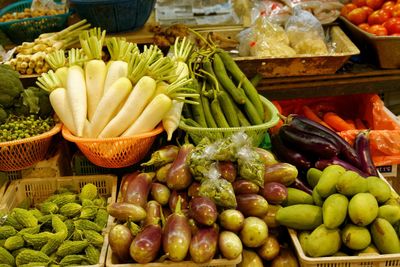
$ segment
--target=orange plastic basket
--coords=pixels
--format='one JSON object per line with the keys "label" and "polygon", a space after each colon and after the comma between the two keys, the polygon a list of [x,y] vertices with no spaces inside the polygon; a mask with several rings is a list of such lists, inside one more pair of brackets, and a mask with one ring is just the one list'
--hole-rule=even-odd
{"label": "orange plastic basket", "polygon": [[62,125],[57,123],[51,130],[42,134],[33,137],[12,141],[4,142],[0,142],[0,171],[15,171],[24,169],[30,167],[36,163],[44,159],[50,145],[53,136],[60,132]]}
{"label": "orange plastic basket", "polygon": [[93,164],[107,168],[121,168],[130,166],[142,160],[150,149],[157,135],[164,131],[161,123],[160,125],[150,132],[129,137],[106,138],[102,139],[92,138],[82,138],[74,136],[65,126],[62,129],[62,134],[65,139],[76,144],[81,151]]}

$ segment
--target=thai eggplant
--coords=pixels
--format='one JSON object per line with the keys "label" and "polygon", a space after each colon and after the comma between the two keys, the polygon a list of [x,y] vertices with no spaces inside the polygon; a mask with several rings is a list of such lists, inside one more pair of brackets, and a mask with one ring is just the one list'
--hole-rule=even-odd
{"label": "thai eggplant", "polygon": [[134,237],[131,233],[130,229],[125,225],[120,224],[116,224],[116,225],[112,227],[110,231],[108,236],[109,238],[109,243],[113,253],[122,262],[127,262],[130,258],[130,246],[132,242]]}
{"label": "thai eggplant", "polygon": [[188,199],[187,192],[185,191],[177,192],[179,191],[172,191],[169,199],[169,203],[168,204],[171,211],[174,211],[176,207],[178,201],[179,196],[181,200],[181,209],[183,210],[187,210],[189,201]]}
{"label": "thai eggplant", "polygon": [[197,223],[208,226],[210,226],[214,224],[218,216],[218,213],[217,208],[215,204],[212,200],[207,197],[198,196],[200,197],[195,197],[190,200],[189,205],[189,216],[194,219]]}
{"label": "thai eggplant", "polygon": [[301,131],[289,125],[284,125],[279,129],[279,134],[282,140],[295,147],[301,151],[308,154],[312,155],[318,158],[331,158],[338,155],[340,149],[328,140],[308,132]]}
{"label": "thai eggplant", "polygon": [[152,201],[154,200],[150,201],[146,204],[146,217],[144,223],[145,226],[150,225],[152,224],[157,225],[161,218],[161,205],[156,201]]}
{"label": "thai eggplant", "polygon": [[148,196],[151,188],[152,182],[153,177],[154,179],[155,173],[151,172],[152,173],[144,173],[142,172],[132,179],[128,186],[125,197],[122,202],[124,202],[137,205],[140,206],[144,208],[147,202]]}
{"label": "thai eggplant", "polygon": [[219,244],[219,249],[224,258],[231,259],[229,260],[235,259],[240,256],[243,250],[243,246],[241,241],[238,235],[232,232],[228,231],[224,231],[220,233],[218,242]]}
{"label": "thai eggplant", "polygon": [[162,232],[160,225],[148,225],[134,238],[131,244],[130,249],[130,254],[133,259],[137,262],[143,264],[151,262],[155,260],[159,252],[161,246]]}
{"label": "thai eggplant", "polygon": [[196,182],[194,182],[189,186],[188,191],[188,196],[191,197],[195,197],[199,196],[200,183]]}
{"label": "thai eggplant", "polygon": [[378,174],[373,162],[372,159],[370,148],[369,133],[368,131],[361,131],[356,136],[354,145],[357,153],[360,159],[361,165],[361,170],[367,174],[371,176],[378,176]]}
{"label": "thai eggplant", "polygon": [[288,192],[287,188],[283,184],[275,182],[264,183],[264,187],[261,191],[261,195],[266,199],[269,204],[280,204],[284,202],[287,198],[288,196]]}
{"label": "thai eggplant", "polygon": [[166,181],[167,176],[169,171],[172,166],[172,163],[168,163],[160,168],[156,171],[156,180],[161,183],[165,183]]}
{"label": "thai eggplant", "polygon": [[233,188],[236,195],[245,194],[257,194],[259,191],[259,186],[252,182],[247,180],[239,179],[241,180],[237,180],[232,183]]}
{"label": "thai eggplant", "polygon": [[194,146],[191,144],[184,144],[179,150],[179,152],[170,169],[167,175],[166,183],[169,188],[173,190],[182,190],[187,188],[191,184],[192,180],[192,176],[189,168],[186,162],[189,153],[193,150]]}
{"label": "thai eggplant", "polygon": [[171,261],[178,262],[184,260],[188,252],[191,240],[191,230],[189,225],[188,220],[181,210],[181,200],[179,196],[178,199],[175,211],[167,218],[165,226],[164,226],[162,239],[163,249],[166,254]]}
{"label": "thai eggplant", "polygon": [[169,188],[163,184],[159,183],[153,183],[151,189],[151,196],[152,196],[154,200],[156,200],[159,204],[164,205],[168,204],[168,203],[171,193]]}
{"label": "thai eggplant", "polygon": [[146,216],[146,211],[140,206],[133,204],[121,202],[115,202],[117,203],[112,203],[107,206],[107,212],[113,217],[119,220],[126,221],[129,219],[135,222],[137,222],[143,220]]}
{"label": "thai eggplant", "polygon": [[124,199],[126,195],[126,193],[128,189],[129,183],[140,173],[139,171],[135,171],[135,172],[127,174],[122,177],[121,185],[120,186],[120,190],[121,198]]}
{"label": "thai eggplant", "polygon": [[237,175],[237,171],[236,167],[234,163],[230,161],[222,161],[218,162],[218,168],[220,172],[221,176],[221,177],[230,182],[236,181],[235,180]]}
{"label": "thai eggplant", "polygon": [[294,182],[298,175],[298,171],[296,167],[294,165],[287,163],[278,163],[265,167],[264,179],[264,183],[273,182],[277,182],[287,186],[291,185]]}
{"label": "thai eggplant", "polygon": [[256,147],[255,150],[261,157],[262,160],[266,166],[267,166],[274,164],[279,162],[276,159],[274,154],[267,150],[260,148]]}
{"label": "thai eggplant", "polygon": [[321,131],[334,138],[340,147],[340,156],[346,161],[350,163],[355,167],[360,168],[361,164],[360,160],[356,152],[350,144],[341,137],[335,132],[324,126],[305,117],[300,115],[290,115],[288,119],[289,124],[293,123],[292,121],[296,120],[296,123],[303,123],[304,127],[307,127],[308,131],[316,134],[322,135]]}
{"label": "thai eggplant", "polygon": [[349,163],[335,157],[335,158],[330,159],[326,160],[318,160],[315,164],[315,168],[319,169],[320,170],[324,170],[327,166],[332,165],[339,165],[348,170],[354,171],[356,172],[363,177],[367,177],[370,176],[359,169]]}
{"label": "thai eggplant", "polygon": [[243,226],[244,222],[244,215],[239,211],[235,209],[228,209],[219,214],[219,219],[220,225],[227,230],[234,231],[232,232],[237,232],[241,230]]}
{"label": "thai eggplant", "polygon": [[191,232],[192,236],[194,236],[199,230],[199,229],[198,225],[194,219],[190,218],[189,217],[188,222]]}
{"label": "thai eggplant", "polygon": [[179,149],[177,146],[173,145],[167,145],[152,153],[150,160],[146,162],[141,164],[141,166],[153,166],[154,164],[154,167],[158,168],[174,161],[178,155]]}
{"label": "thai eggplant", "polygon": [[244,194],[242,195],[238,195],[236,196],[237,204],[237,209],[242,212],[245,217],[252,216],[260,217],[264,216],[267,212],[268,208],[268,204],[267,200],[263,197],[259,195],[255,194]]}
{"label": "thai eggplant", "polygon": [[271,142],[273,150],[278,157],[279,158],[284,161],[289,163],[292,164],[298,168],[307,170],[308,169],[312,166],[310,159],[298,152],[289,148],[284,144],[283,143],[278,134],[274,134],[272,135],[271,136]]}
{"label": "thai eggplant", "polygon": [[195,263],[204,263],[212,260],[217,250],[217,248],[219,233],[217,227],[210,226],[206,228],[200,228],[196,234],[191,238],[190,246],[189,250],[191,258]]}

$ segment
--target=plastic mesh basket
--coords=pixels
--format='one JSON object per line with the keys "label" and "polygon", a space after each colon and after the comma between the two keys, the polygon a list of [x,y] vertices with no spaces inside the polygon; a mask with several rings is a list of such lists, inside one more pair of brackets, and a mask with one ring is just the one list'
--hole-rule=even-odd
{"label": "plastic mesh basket", "polygon": [[264,97],[260,96],[261,99],[265,108],[265,121],[263,124],[244,127],[218,128],[206,128],[194,127],[186,125],[183,121],[180,121],[179,128],[187,132],[192,139],[195,144],[198,144],[204,137],[208,137],[212,141],[216,141],[219,137],[216,133],[222,133],[224,137],[226,137],[238,132],[245,132],[252,140],[254,146],[259,146],[263,140],[268,129],[274,126],[279,122],[278,111],[274,105],[268,100]]}
{"label": "plastic mesh basket", "polygon": [[[60,31],[66,27],[68,18],[71,12],[67,12],[67,13],[49,16],[44,16],[14,20],[0,23],[0,28],[11,40],[13,42],[17,44],[27,41],[29,42],[33,40],[43,33]],[[0,10],[0,17],[6,13],[21,12],[26,8],[30,8],[32,1],[19,1],[8,6]]]}
{"label": "plastic mesh basket", "polygon": [[100,27],[110,32],[119,32],[137,29],[143,26],[148,19],[152,11],[156,1],[154,0],[70,0],[80,17],[86,19],[94,26]]}
{"label": "plastic mesh basket", "polygon": [[83,154],[94,164],[106,168],[123,168],[135,164],[144,158],[151,147],[157,135],[161,133],[164,130],[161,124],[156,128],[150,132],[129,137],[106,138],[102,139],[88,138],[82,138],[72,135],[66,127],[63,127],[62,132],[65,139],[76,144]]}
{"label": "plastic mesh basket", "polygon": [[0,171],[15,171],[24,169],[29,167],[45,158],[47,152],[52,140],[52,137],[56,134],[60,132],[61,128],[61,124],[58,124],[51,129],[51,130],[40,135],[28,138],[13,141],[5,142],[0,142]]}

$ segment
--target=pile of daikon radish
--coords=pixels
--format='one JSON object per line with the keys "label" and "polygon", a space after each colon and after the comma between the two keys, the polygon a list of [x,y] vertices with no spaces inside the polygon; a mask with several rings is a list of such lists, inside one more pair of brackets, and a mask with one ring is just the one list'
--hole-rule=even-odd
{"label": "pile of daikon radish", "polygon": [[[80,36],[81,49],[71,49],[66,57],[64,51],[60,50],[48,55],[53,69],[39,77],[37,85],[50,92],[50,100],[53,108],[59,118],[73,135],[85,138],[98,138],[127,137],[152,131],[161,123],[168,134],[169,140],[178,126],[184,102],[196,104],[199,96],[195,89],[190,88],[191,81],[187,64],[185,62],[193,46],[187,39],[177,40],[174,45],[174,53],[165,57],[159,48],[153,45],[145,46],[141,53],[136,44],[130,43],[121,38],[115,38],[105,39],[105,32],[96,27],[84,32]],[[107,63],[100,59],[104,42],[112,59]]]}

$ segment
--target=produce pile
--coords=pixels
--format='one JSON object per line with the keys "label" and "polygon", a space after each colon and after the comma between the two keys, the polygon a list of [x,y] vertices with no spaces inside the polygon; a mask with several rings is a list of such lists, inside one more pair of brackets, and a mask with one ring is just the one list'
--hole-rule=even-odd
{"label": "produce pile", "polygon": [[[95,28],[81,33],[80,38],[82,49],[71,49],[68,53],[68,59],[65,58],[64,51],[60,50],[49,55],[55,72],[51,70],[38,78],[38,86],[50,92],[50,101],[57,115],[71,133],[79,137],[104,138],[135,135],[152,131],[161,121],[170,136],[178,125],[183,102],[194,103],[198,95],[195,90],[186,86],[192,81],[184,73],[181,68],[181,63],[187,68],[186,64],[179,62],[179,57],[165,57],[160,49],[153,45],[144,47],[144,52],[140,52],[136,44],[127,42],[121,38],[112,38],[107,40],[106,44],[112,60],[106,64],[101,58],[103,45],[105,38],[105,31]],[[184,40],[177,40],[176,47],[190,45]]]}
{"label": "produce pile", "polygon": [[[330,129],[319,123],[300,115],[289,115],[284,125],[280,127],[277,134],[272,135],[271,139],[274,150],[279,158],[294,165],[305,172],[311,167],[315,167],[323,170],[326,166],[334,164],[340,165],[347,169],[355,171],[364,177],[372,175],[377,176],[377,172],[371,158],[368,134],[368,131],[360,131],[355,140],[354,148],[337,134]],[[330,122],[330,117],[326,122]],[[335,127],[336,124],[330,124]]]}
{"label": "produce pile", "polygon": [[340,14],[346,18],[361,29],[377,36],[400,36],[400,3],[392,0],[354,0],[343,6]]}
{"label": "produce pile", "polygon": [[25,201],[11,210],[7,215],[3,216],[3,221],[0,231],[1,244],[0,249],[0,263],[12,266],[47,266],[51,264],[57,264],[61,266],[80,265],[91,265],[98,264],[101,250],[104,240],[102,232],[108,222],[108,214],[106,210],[107,201],[99,195],[95,185],[89,183],[84,186],[79,194],[72,192],[67,189],[61,189],[58,193],[51,196],[43,202],[30,209],[30,201]]}
{"label": "produce pile", "polygon": [[54,126],[54,122],[52,118],[53,110],[50,103],[48,92],[36,87],[29,87],[24,89],[17,72],[13,70],[6,65],[0,65],[1,74],[0,95],[0,142],[10,141],[34,136],[45,132],[49,130]]}
{"label": "produce pile", "polygon": [[15,48],[15,57],[14,57],[5,62],[5,64],[9,65],[15,70],[24,75],[40,74],[48,72],[52,66],[52,62],[47,57],[48,54],[55,51],[66,48],[78,42],[79,42],[78,36],[83,30],[87,29],[91,25],[87,24],[85,19],[77,23],[72,25],[61,31],[56,33],[44,33],[34,40],[34,42],[25,42]]}
{"label": "produce pile", "polygon": [[400,253],[399,227],[400,215],[400,204],[388,184],[378,177],[372,176],[365,178],[353,171],[347,170],[338,165],[332,165],[327,167],[322,171],[312,168],[308,170],[307,177],[309,184],[313,187],[312,196],[308,195],[301,201],[300,197],[290,206],[278,210],[276,214],[276,220],[281,224],[300,231],[299,238],[302,247],[306,255],[313,257],[378,254]]}
{"label": "produce pile", "polygon": [[[210,128],[225,128],[258,125],[263,124],[266,119],[264,106],[258,93],[254,86],[240,69],[236,63],[227,52],[216,48],[212,41],[205,40],[202,36],[198,35],[199,38],[203,40],[204,46],[193,52],[188,63],[190,67],[190,76],[193,78],[195,87],[200,96],[201,103],[197,105],[186,104],[183,108],[183,122],[188,125],[193,127]],[[222,137],[221,133],[217,133],[212,137],[217,139]]]}
{"label": "produce pile", "polygon": [[263,266],[263,260],[268,261],[275,267],[284,262],[290,266],[299,266],[293,254],[284,243],[280,244],[283,236],[275,234],[279,232],[275,217],[275,213],[279,207],[275,205],[269,205],[265,197],[280,197],[266,189],[272,181],[292,184],[297,176],[297,169],[290,164],[278,163],[270,152],[251,146],[251,142],[245,134],[239,133],[227,139],[211,142],[206,138],[197,146],[186,143],[179,148],[171,144],[154,152],[149,161],[141,165],[146,168],[154,168],[155,172],[138,171],[124,176],[120,188],[118,202],[109,205],[107,209],[110,215],[116,218],[116,224],[110,229],[109,238],[113,260],[122,263],[134,262],[143,263],[166,260],[177,262],[188,260],[198,263],[204,263],[214,259],[236,260],[243,252],[242,266]]}

